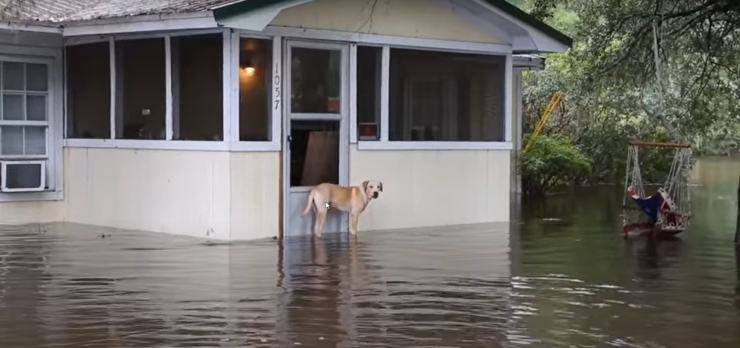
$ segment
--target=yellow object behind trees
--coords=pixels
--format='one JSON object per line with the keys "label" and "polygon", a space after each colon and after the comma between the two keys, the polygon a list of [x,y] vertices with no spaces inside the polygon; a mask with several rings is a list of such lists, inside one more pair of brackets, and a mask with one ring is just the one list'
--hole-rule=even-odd
{"label": "yellow object behind trees", "polygon": [[560,104],[563,97],[563,93],[559,92],[555,92],[551,98],[542,116],[528,140],[527,144],[524,148],[523,152],[527,152],[527,151],[531,146],[534,141],[539,135],[550,117]]}

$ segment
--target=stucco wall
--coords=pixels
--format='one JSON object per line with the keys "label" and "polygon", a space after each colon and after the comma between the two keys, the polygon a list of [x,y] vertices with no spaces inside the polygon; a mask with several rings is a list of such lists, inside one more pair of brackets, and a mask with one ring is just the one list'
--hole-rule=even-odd
{"label": "stucco wall", "polygon": [[355,186],[367,179],[375,179],[383,182],[384,190],[379,200],[372,202],[360,219],[360,229],[369,230],[491,222],[509,220],[510,172],[510,152],[498,150],[461,151],[358,151],[356,145],[352,145],[350,152],[350,182]]}
{"label": "stucco wall", "polygon": [[418,38],[456,40],[489,43],[505,43],[503,39],[495,34],[497,29],[492,28],[491,24],[473,21],[467,10],[448,0],[386,0],[382,1],[364,0],[318,0],[283,10],[269,25],[280,27],[305,28]]}

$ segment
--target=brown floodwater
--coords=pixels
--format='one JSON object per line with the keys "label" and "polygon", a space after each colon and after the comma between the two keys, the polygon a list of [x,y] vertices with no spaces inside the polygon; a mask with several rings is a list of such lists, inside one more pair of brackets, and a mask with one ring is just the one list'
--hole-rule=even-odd
{"label": "brown floodwater", "polygon": [[122,347],[369,346],[574,347],[740,347],[740,257],[733,246],[739,161],[703,159],[696,166],[693,191],[695,217],[690,229],[675,240],[622,239],[619,229],[620,187],[589,188],[526,203],[514,213],[517,223],[362,233],[358,241],[332,234],[321,240],[293,239],[281,246],[271,240],[228,244],[152,233],[63,224],[0,227],[0,347]]}

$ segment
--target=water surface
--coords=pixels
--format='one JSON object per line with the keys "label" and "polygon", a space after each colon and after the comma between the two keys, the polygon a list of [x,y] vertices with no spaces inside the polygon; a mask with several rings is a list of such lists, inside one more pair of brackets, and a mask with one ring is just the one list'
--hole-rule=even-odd
{"label": "water surface", "polygon": [[690,230],[675,241],[624,240],[619,233],[620,187],[589,188],[526,203],[517,215],[520,222],[460,227],[362,233],[357,242],[335,234],[321,240],[293,239],[281,246],[273,240],[229,244],[158,234],[65,224],[0,227],[0,347],[85,347],[287,346],[328,347],[339,346],[602,347],[740,347],[740,313],[739,260],[732,244],[735,219],[735,196],[740,164],[723,160],[701,160],[695,173],[694,201],[695,219]]}

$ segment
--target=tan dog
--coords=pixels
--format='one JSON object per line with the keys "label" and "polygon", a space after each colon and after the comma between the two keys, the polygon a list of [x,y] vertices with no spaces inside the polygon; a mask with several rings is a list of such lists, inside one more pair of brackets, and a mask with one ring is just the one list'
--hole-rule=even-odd
{"label": "tan dog", "polygon": [[318,185],[311,189],[306,205],[302,215],[307,215],[313,206],[315,212],[314,235],[318,237],[322,236],[326,215],[330,209],[337,209],[341,211],[348,212],[350,216],[350,223],[349,230],[352,235],[356,235],[359,215],[363,212],[372,199],[377,199],[379,195],[383,190],[383,186],[381,182],[367,180],[363,182],[361,186],[343,187],[334,184],[324,183]]}

